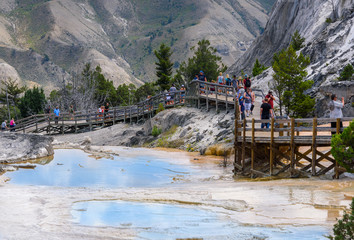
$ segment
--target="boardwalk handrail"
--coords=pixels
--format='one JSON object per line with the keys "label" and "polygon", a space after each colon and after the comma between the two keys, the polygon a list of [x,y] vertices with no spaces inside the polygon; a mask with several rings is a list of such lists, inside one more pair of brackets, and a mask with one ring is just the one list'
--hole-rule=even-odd
{"label": "boardwalk handrail", "polygon": [[[298,119],[275,119],[249,120],[245,119],[241,120],[235,120],[235,171],[240,171],[244,173],[246,166],[246,147],[251,154],[251,166],[250,168],[251,176],[256,175],[269,176],[276,175],[289,169],[293,172],[300,172],[304,174],[309,174],[305,171],[311,170],[311,175],[320,175],[325,173],[334,168],[335,170],[335,177],[338,178],[341,173],[345,171],[337,165],[336,161],[331,156],[331,138],[333,133],[340,133],[344,129],[339,127],[341,121],[345,124],[353,120],[353,117],[346,117],[339,119],[324,118]],[[264,171],[255,169],[255,159],[265,157],[269,158],[269,174],[265,174]],[[265,123],[270,124],[270,128],[261,128],[258,124],[263,124]],[[328,148],[325,153],[318,150],[319,146]],[[333,122],[337,123],[334,129],[327,125]],[[275,173],[275,166],[281,166],[279,171]],[[307,161],[307,166],[303,163],[299,163],[300,160]],[[328,161],[330,165],[322,164],[322,161]],[[310,149],[304,150],[306,147]],[[295,167],[298,165],[302,167]]]}

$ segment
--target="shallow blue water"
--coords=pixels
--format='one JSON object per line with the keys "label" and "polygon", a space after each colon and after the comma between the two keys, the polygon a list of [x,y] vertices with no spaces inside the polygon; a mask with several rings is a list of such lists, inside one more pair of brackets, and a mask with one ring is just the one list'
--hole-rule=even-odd
{"label": "shallow blue water", "polygon": [[97,160],[91,157],[86,153],[80,150],[55,150],[54,159],[48,163],[43,164],[36,163],[36,169],[20,169],[17,171],[5,173],[11,178],[10,183],[14,184],[29,185],[55,186],[70,187],[108,187],[112,188],[117,187],[156,187],[173,182],[173,178],[179,176],[187,177],[198,171],[185,166],[169,163],[167,157],[165,159],[148,156],[137,156],[133,158],[125,157],[114,157],[113,160],[104,158]]}
{"label": "shallow blue water", "polygon": [[72,213],[74,223],[87,226],[103,227],[107,226],[129,228],[136,230],[139,238],[146,239],[165,239],[188,238],[219,239],[286,239],[294,240],[307,239],[327,239],[323,236],[329,232],[327,228],[315,226],[301,227],[285,226],[278,228],[272,228],[253,226],[242,226],[235,222],[233,222],[225,215],[202,209],[197,206],[192,206],[152,203],[146,203],[115,201],[90,201],[76,203],[73,207]]}

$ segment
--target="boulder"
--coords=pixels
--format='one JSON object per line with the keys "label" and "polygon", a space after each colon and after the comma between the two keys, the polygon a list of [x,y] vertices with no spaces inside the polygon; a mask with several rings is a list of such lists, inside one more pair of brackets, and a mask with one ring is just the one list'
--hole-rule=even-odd
{"label": "boulder", "polygon": [[0,156],[0,163],[14,162],[33,159],[50,156],[54,154],[53,145],[52,147],[53,138],[51,137],[39,135],[29,134],[24,134],[12,133],[0,132],[0,149],[1,147]]}

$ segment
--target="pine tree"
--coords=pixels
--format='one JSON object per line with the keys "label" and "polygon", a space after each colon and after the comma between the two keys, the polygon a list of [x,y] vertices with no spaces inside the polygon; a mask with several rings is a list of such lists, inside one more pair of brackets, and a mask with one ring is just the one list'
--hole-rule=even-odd
{"label": "pine tree", "polygon": [[252,74],[254,77],[260,74],[265,70],[268,68],[264,66],[265,65],[260,64],[259,60],[257,58],[253,68],[252,73]]}
{"label": "pine tree", "polygon": [[279,99],[280,115],[283,115],[283,109],[285,108],[286,114],[295,117],[306,117],[313,109],[315,102],[316,101],[303,93],[313,85],[313,81],[304,81],[304,79],[307,75],[306,68],[309,65],[310,61],[308,57],[304,57],[302,53],[298,56],[292,46],[290,47],[273,56],[273,62],[272,66],[275,73],[273,75],[273,81],[270,87],[274,90],[275,94]]}
{"label": "pine tree", "polygon": [[33,88],[26,91],[24,95],[20,100],[19,108],[21,112],[22,117],[29,117],[27,116],[38,114],[43,112],[44,107],[46,103],[46,100],[44,92],[42,88],[40,89],[36,87]]}
{"label": "pine tree", "polygon": [[[191,81],[197,73],[198,74],[201,69],[209,81],[213,79],[216,80],[217,76],[218,76],[219,72],[225,72],[227,68],[221,61],[221,57],[216,55],[217,50],[210,46],[210,42],[204,39],[200,41],[199,40],[197,49],[194,53],[194,57],[188,59],[188,63],[184,62],[181,64],[178,72],[184,77],[187,83]],[[192,47],[191,50],[193,51],[196,47]]]}
{"label": "pine tree", "polygon": [[301,36],[297,29],[292,36],[292,41],[290,45],[292,46],[295,51],[297,51],[301,49],[303,46],[304,48],[304,44],[303,44],[305,40],[305,38],[301,37]]}
{"label": "pine tree", "polygon": [[154,53],[158,60],[159,61],[154,63],[157,65],[156,70],[156,76],[158,77],[157,82],[156,82],[159,87],[160,85],[161,90],[165,90],[169,89],[171,80],[173,64],[170,59],[170,58],[172,54],[169,47],[162,43],[158,51],[155,50]]}
{"label": "pine tree", "polygon": [[350,64],[349,64],[345,66],[341,74],[340,75],[339,80],[342,81],[352,80],[353,78],[354,73],[354,69],[352,65]]}

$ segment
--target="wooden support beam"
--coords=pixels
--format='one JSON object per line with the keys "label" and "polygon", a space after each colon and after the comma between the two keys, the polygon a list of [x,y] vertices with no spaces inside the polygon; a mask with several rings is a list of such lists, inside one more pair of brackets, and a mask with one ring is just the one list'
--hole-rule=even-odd
{"label": "wooden support beam", "polygon": [[218,93],[219,95],[218,90],[219,90],[217,84],[215,87],[216,100],[215,98],[216,104],[216,112],[218,112]]}
{"label": "wooden support beam", "polygon": [[[254,166],[255,154],[255,149],[254,151],[255,145],[255,120],[253,117],[252,122],[252,132],[251,149],[251,170],[254,170]],[[253,173],[251,173],[251,177],[253,177]]]}
{"label": "wooden support beam", "polygon": [[243,122],[243,133],[242,148],[242,159],[241,159],[242,173],[243,173],[245,166],[245,156],[246,140],[246,119],[244,119]]}
{"label": "wooden support beam", "polygon": [[[340,123],[341,119],[339,118],[337,118],[336,125],[336,134],[340,134]],[[335,167],[335,178],[338,179],[339,179],[339,169],[338,169],[339,167],[337,162],[336,160]]]}
{"label": "wooden support beam", "polygon": [[312,166],[311,170],[312,172],[312,176],[315,176],[316,174],[316,158],[317,160],[316,154],[317,148],[316,144],[317,130],[317,117],[313,118],[313,122],[312,137]]}
{"label": "wooden support beam", "polygon": [[272,118],[271,121],[271,131],[270,148],[270,174],[272,177],[273,173],[273,163],[274,157],[273,152],[274,136],[274,118]]}

